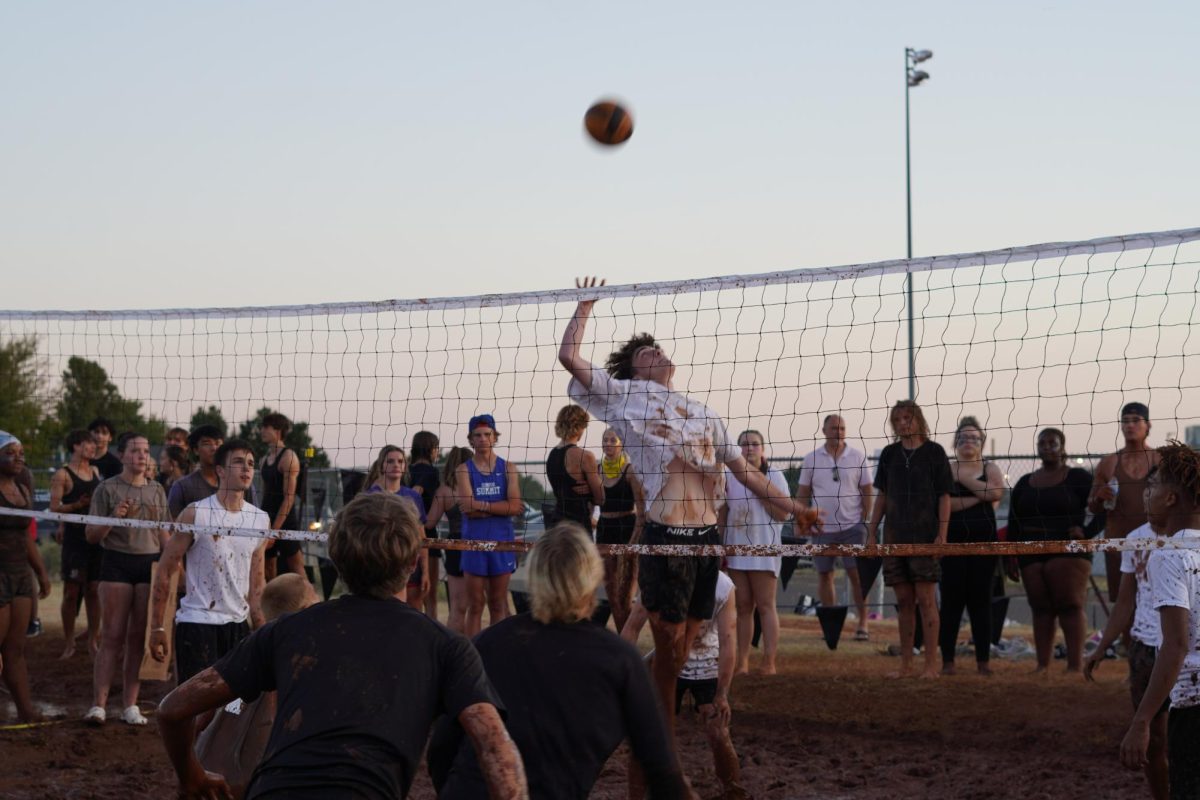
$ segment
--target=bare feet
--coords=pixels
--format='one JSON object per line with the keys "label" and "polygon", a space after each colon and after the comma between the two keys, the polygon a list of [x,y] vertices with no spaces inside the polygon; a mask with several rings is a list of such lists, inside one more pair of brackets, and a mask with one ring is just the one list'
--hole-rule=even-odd
{"label": "bare feet", "polygon": [[956,665],[952,662],[947,662],[942,665],[941,674],[944,675],[950,676],[956,674]]}
{"label": "bare feet", "polygon": [[98,636],[94,638],[89,637],[88,642],[88,651],[94,659],[98,654],[100,647],[99,637]]}
{"label": "bare feet", "polygon": [[987,662],[977,662],[977,671],[980,675],[989,677],[993,675],[993,672]]}
{"label": "bare feet", "polygon": [[1048,667],[1044,665],[1037,665],[1033,671],[1033,674],[1048,674]]}
{"label": "bare feet", "polygon": [[68,660],[73,657],[75,650],[75,645],[73,640],[68,642],[67,642],[59,658],[61,660]]}
{"label": "bare feet", "polygon": [[937,679],[940,677],[940,673],[936,666],[926,666],[925,668],[919,677],[923,680]]}
{"label": "bare feet", "polygon": [[911,678],[912,676],[912,672],[911,667],[902,667],[901,670],[890,672],[884,676],[888,679],[895,680]]}
{"label": "bare feet", "polygon": [[767,676],[777,675],[777,667],[773,664],[768,664],[764,663],[754,671],[754,675]]}

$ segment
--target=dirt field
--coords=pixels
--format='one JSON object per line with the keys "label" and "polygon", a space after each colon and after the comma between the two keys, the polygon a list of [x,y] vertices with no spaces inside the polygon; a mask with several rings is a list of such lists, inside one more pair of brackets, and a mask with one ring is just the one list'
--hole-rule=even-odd
{"label": "dirt field", "polygon": [[[744,785],[758,799],[923,797],[956,798],[1124,798],[1145,796],[1143,779],[1116,764],[1116,750],[1131,712],[1121,662],[1107,663],[1096,686],[1059,672],[1060,660],[1050,676],[1032,676],[1030,661],[996,661],[993,678],[976,677],[971,657],[959,660],[964,674],[931,682],[889,680],[883,676],[897,667],[898,659],[879,654],[887,642],[896,640],[894,624],[876,624],[870,644],[843,640],[837,652],[825,649],[814,619],[785,615],[783,670],[780,676],[739,678],[733,689],[733,738],[742,760]],[[97,731],[77,721],[90,702],[90,658],[79,653],[71,662],[56,661],[62,643],[51,613],[42,613],[49,631],[29,644],[34,696],[59,722],[39,728],[0,731],[0,795],[6,799],[172,797],[175,784],[154,726],[135,730],[115,721]],[[704,739],[695,718],[685,714],[679,727],[685,769],[702,798],[719,795]],[[620,752],[607,764],[592,797],[624,798],[624,756]],[[148,712],[169,687],[145,683],[142,707]],[[423,774],[409,796],[426,800],[434,795]],[[0,718],[13,723],[11,704],[0,703]],[[57,611],[54,599],[43,608]]]}

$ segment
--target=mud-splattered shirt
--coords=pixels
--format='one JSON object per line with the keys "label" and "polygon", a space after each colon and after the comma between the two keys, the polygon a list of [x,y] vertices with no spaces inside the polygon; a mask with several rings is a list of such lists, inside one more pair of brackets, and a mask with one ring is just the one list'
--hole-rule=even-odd
{"label": "mud-splattered shirt", "polygon": [[[1147,569],[1150,580],[1154,608],[1177,607],[1189,609],[1188,644],[1184,661],[1170,696],[1172,707],[1190,707],[1200,705],[1200,550],[1192,549],[1153,550],[1149,556]],[[1186,529],[1178,532],[1172,538],[1200,539],[1200,530]]]}
{"label": "mud-splattered shirt", "polygon": [[236,695],[249,703],[271,689],[278,692],[278,709],[266,751],[249,785],[247,799],[271,793],[292,798],[358,797],[383,800],[407,796],[434,719],[444,713],[453,718],[477,702],[501,706],[471,643],[397,599],[381,600],[350,594],[280,618],[260,628],[214,666]]}
{"label": "mud-splattered shirt", "polygon": [[[1137,588],[1135,614],[1130,632],[1134,639],[1148,646],[1158,648],[1161,644],[1162,638],[1159,614],[1153,603],[1152,593],[1147,568],[1151,550],[1127,550],[1121,552],[1120,573],[1135,575]],[[1128,534],[1127,539],[1152,539],[1156,536],[1148,524],[1143,524]]]}
{"label": "mud-splattered shirt", "polygon": [[[614,429],[622,440],[623,448],[644,486],[647,507],[659,497],[666,479],[668,465],[677,458],[698,471],[712,475],[716,486],[723,487],[723,465],[740,457],[740,450],[730,440],[722,419],[703,404],[654,381],[615,379],[599,368],[592,370],[591,387],[585,387],[573,377],[567,390],[571,399]],[[718,505],[725,498],[721,496],[714,498]]]}

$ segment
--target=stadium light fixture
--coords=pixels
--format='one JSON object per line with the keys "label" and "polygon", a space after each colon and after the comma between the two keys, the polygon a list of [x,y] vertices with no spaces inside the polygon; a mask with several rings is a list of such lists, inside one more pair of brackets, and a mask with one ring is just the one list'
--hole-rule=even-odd
{"label": "stadium light fixture", "polygon": [[[919,85],[930,78],[929,72],[915,69],[916,65],[932,58],[932,50],[905,48],[905,130],[906,176],[907,248],[907,258],[911,260],[912,256],[911,150],[910,144],[909,97],[910,89]],[[908,380],[909,398],[915,401],[916,388],[915,377],[915,327],[913,305],[913,277],[910,271],[906,276],[906,296],[908,335],[908,360],[909,376]]]}

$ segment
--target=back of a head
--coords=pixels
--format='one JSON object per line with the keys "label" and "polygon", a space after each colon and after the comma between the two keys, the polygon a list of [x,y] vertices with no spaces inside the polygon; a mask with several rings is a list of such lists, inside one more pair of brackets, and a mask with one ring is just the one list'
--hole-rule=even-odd
{"label": "back of a head", "polygon": [[537,542],[532,550],[527,565],[532,614],[541,623],[574,623],[591,615],[590,602],[604,575],[603,562],[594,544],[581,526],[571,522],[562,522],[549,529]]}
{"label": "back of a head", "polygon": [[283,615],[301,610],[317,602],[312,586],[304,576],[296,573],[286,573],[277,576],[266,584],[262,594],[261,607],[265,620],[270,621]]}
{"label": "back of a head", "polygon": [[381,599],[392,597],[405,588],[409,575],[413,570],[423,536],[423,527],[412,503],[392,493],[359,494],[338,513],[332,524],[329,536],[329,554],[344,581],[353,593]]}

